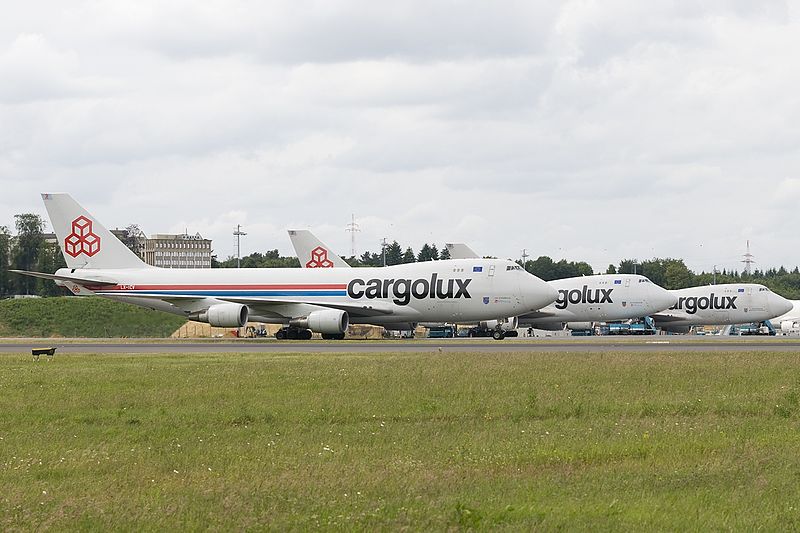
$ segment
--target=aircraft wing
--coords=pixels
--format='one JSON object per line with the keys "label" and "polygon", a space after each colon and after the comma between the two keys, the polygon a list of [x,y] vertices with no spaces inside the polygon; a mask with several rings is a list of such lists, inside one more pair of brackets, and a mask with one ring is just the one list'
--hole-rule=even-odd
{"label": "aircraft wing", "polygon": [[[365,317],[386,316],[395,313],[389,305],[362,305],[324,301],[281,299],[268,299],[252,297],[224,297],[216,296],[208,297],[201,295],[168,295],[153,293],[131,293],[115,291],[102,294],[102,291],[97,291],[101,294],[112,297],[119,296],[166,301],[179,307],[183,304],[204,300],[211,297],[216,300],[245,305],[256,311],[260,309],[265,311],[269,314],[279,314],[283,316],[282,309],[290,309],[294,306],[307,305],[346,311],[352,316]],[[294,317],[287,315],[288,319]]]}
{"label": "aircraft wing", "polygon": [[557,315],[553,312],[545,311],[534,311],[518,316],[518,320],[531,320],[547,318],[551,318]]}
{"label": "aircraft wing", "polygon": [[96,279],[81,278],[73,276],[65,276],[38,272],[19,270],[8,270],[11,272],[38,278],[51,280],[55,281],[72,282],[82,285],[103,286],[112,286],[117,285],[117,281],[113,281],[109,279],[105,279],[95,278]]}
{"label": "aircraft wing", "polygon": [[352,316],[364,317],[383,316],[392,315],[394,312],[390,306],[382,305],[362,305],[324,301],[290,300],[281,299],[281,300],[272,299],[266,300],[261,298],[235,297],[217,297],[217,299],[233,303],[239,303],[255,309],[261,308],[267,310],[273,309],[280,306],[303,305],[310,305],[332,309],[336,309],[348,312]]}
{"label": "aircraft wing", "polygon": [[657,322],[667,323],[682,320],[686,318],[685,316],[679,316],[663,314],[654,314],[649,316]]}

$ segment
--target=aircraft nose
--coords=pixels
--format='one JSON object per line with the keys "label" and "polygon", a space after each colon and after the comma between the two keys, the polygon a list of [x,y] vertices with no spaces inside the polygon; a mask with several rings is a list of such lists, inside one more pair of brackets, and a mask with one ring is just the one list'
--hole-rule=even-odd
{"label": "aircraft nose", "polygon": [[791,301],[773,292],[770,295],[770,312],[777,313],[776,316],[779,316],[787,313],[793,309],[793,305]]}
{"label": "aircraft nose", "polygon": [[671,292],[657,285],[653,284],[653,290],[651,296],[651,302],[654,308],[653,312],[659,312],[667,309],[675,305],[678,300],[678,296]]}
{"label": "aircraft nose", "polygon": [[524,296],[524,300],[526,307],[532,310],[537,310],[547,306],[556,300],[558,296],[558,291],[550,285],[532,274],[526,275],[521,284],[521,291]]}

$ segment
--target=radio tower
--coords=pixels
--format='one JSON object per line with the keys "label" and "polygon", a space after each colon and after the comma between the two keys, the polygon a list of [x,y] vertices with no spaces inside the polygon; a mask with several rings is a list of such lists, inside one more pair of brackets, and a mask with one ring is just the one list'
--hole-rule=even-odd
{"label": "radio tower", "polygon": [[355,240],[356,232],[360,231],[359,225],[355,222],[354,213],[351,217],[351,221],[346,227],[346,231],[351,233],[351,257],[355,257],[356,253]]}
{"label": "radio tower", "polygon": [[744,258],[741,262],[745,264],[744,272],[749,276],[752,272],[752,264],[757,263],[754,259],[754,255],[750,253],[750,247],[749,240],[747,240],[747,244],[746,253],[744,254]]}
{"label": "radio tower", "polygon": [[237,261],[237,268],[240,268],[241,260],[241,255],[240,240],[241,236],[245,236],[248,234],[241,230],[241,226],[237,224],[237,226],[233,234],[236,239]]}

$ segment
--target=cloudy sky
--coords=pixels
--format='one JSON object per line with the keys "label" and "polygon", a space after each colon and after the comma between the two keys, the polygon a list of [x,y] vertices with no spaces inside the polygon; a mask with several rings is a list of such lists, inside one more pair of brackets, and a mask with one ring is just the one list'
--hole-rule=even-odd
{"label": "cloudy sky", "polygon": [[800,12],[795,4],[776,1],[458,1],[352,2],[344,1],[31,1],[6,9],[0,19],[0,225],[13,225],[14,213],[43,212],[39,192],[70,192],[109,228],[137,223],[148,233],[190,231],[212,238],[220,258],[234,254],[233,226],[244,226],[243,254],[275,248],[290,254],[286,228],[310,228],[344,254],[351,246],[345,227],[353,213],[360,226],[356,250],[375,249],[383,236],[417,248],[424,242],[464,241],[481,253],[516,258],[524,247],[530,255],[588,261],[598,270],[623,258],[684,257],[691,269],[738,268],[748,238],[760,266],[800,265],[800,68]]}

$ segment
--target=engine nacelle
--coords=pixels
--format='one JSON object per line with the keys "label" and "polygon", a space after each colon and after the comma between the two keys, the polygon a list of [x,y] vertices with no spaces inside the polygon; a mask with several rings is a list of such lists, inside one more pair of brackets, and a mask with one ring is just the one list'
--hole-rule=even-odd
{"label": "engine nacelle", "polygon": [[197,319],[202,322],[206,322],[215,327],[242,327],[248,322],[248,308],[246,305],[231,303],[221,304],[213,305],[204,312],[200,313]]}
{"label": "engine nacelle", "polygon": [[510,317],[505,319],[497,320],[483,321],[479,323],[480,327],[491,330],[497,329],[499,325],[502,331],[509,331],[517,329],[518,325],[518,317]]}
{"label": "engine nacelle", "polygon": [[785,320],[780,323],[780,330],[783,332],[792,332],[797,327],[796,322],[795,322],[791,320]]}
{"label": "engine nacelle", "polygon": [[593,325],[593,322],[569,322],[565,324],[566,329],[573,330],[583,331],[592,329]]}
{"label": "engine nacelle", "polygon": [[297,318],[290,320],[289,325],[293,327],[304,329],[309,329],[314,332],[329,334],[345,333],[349,324],[349,316],[347,312],[340,310],[328,309],[324,310],[313,311],[306,317]]}

